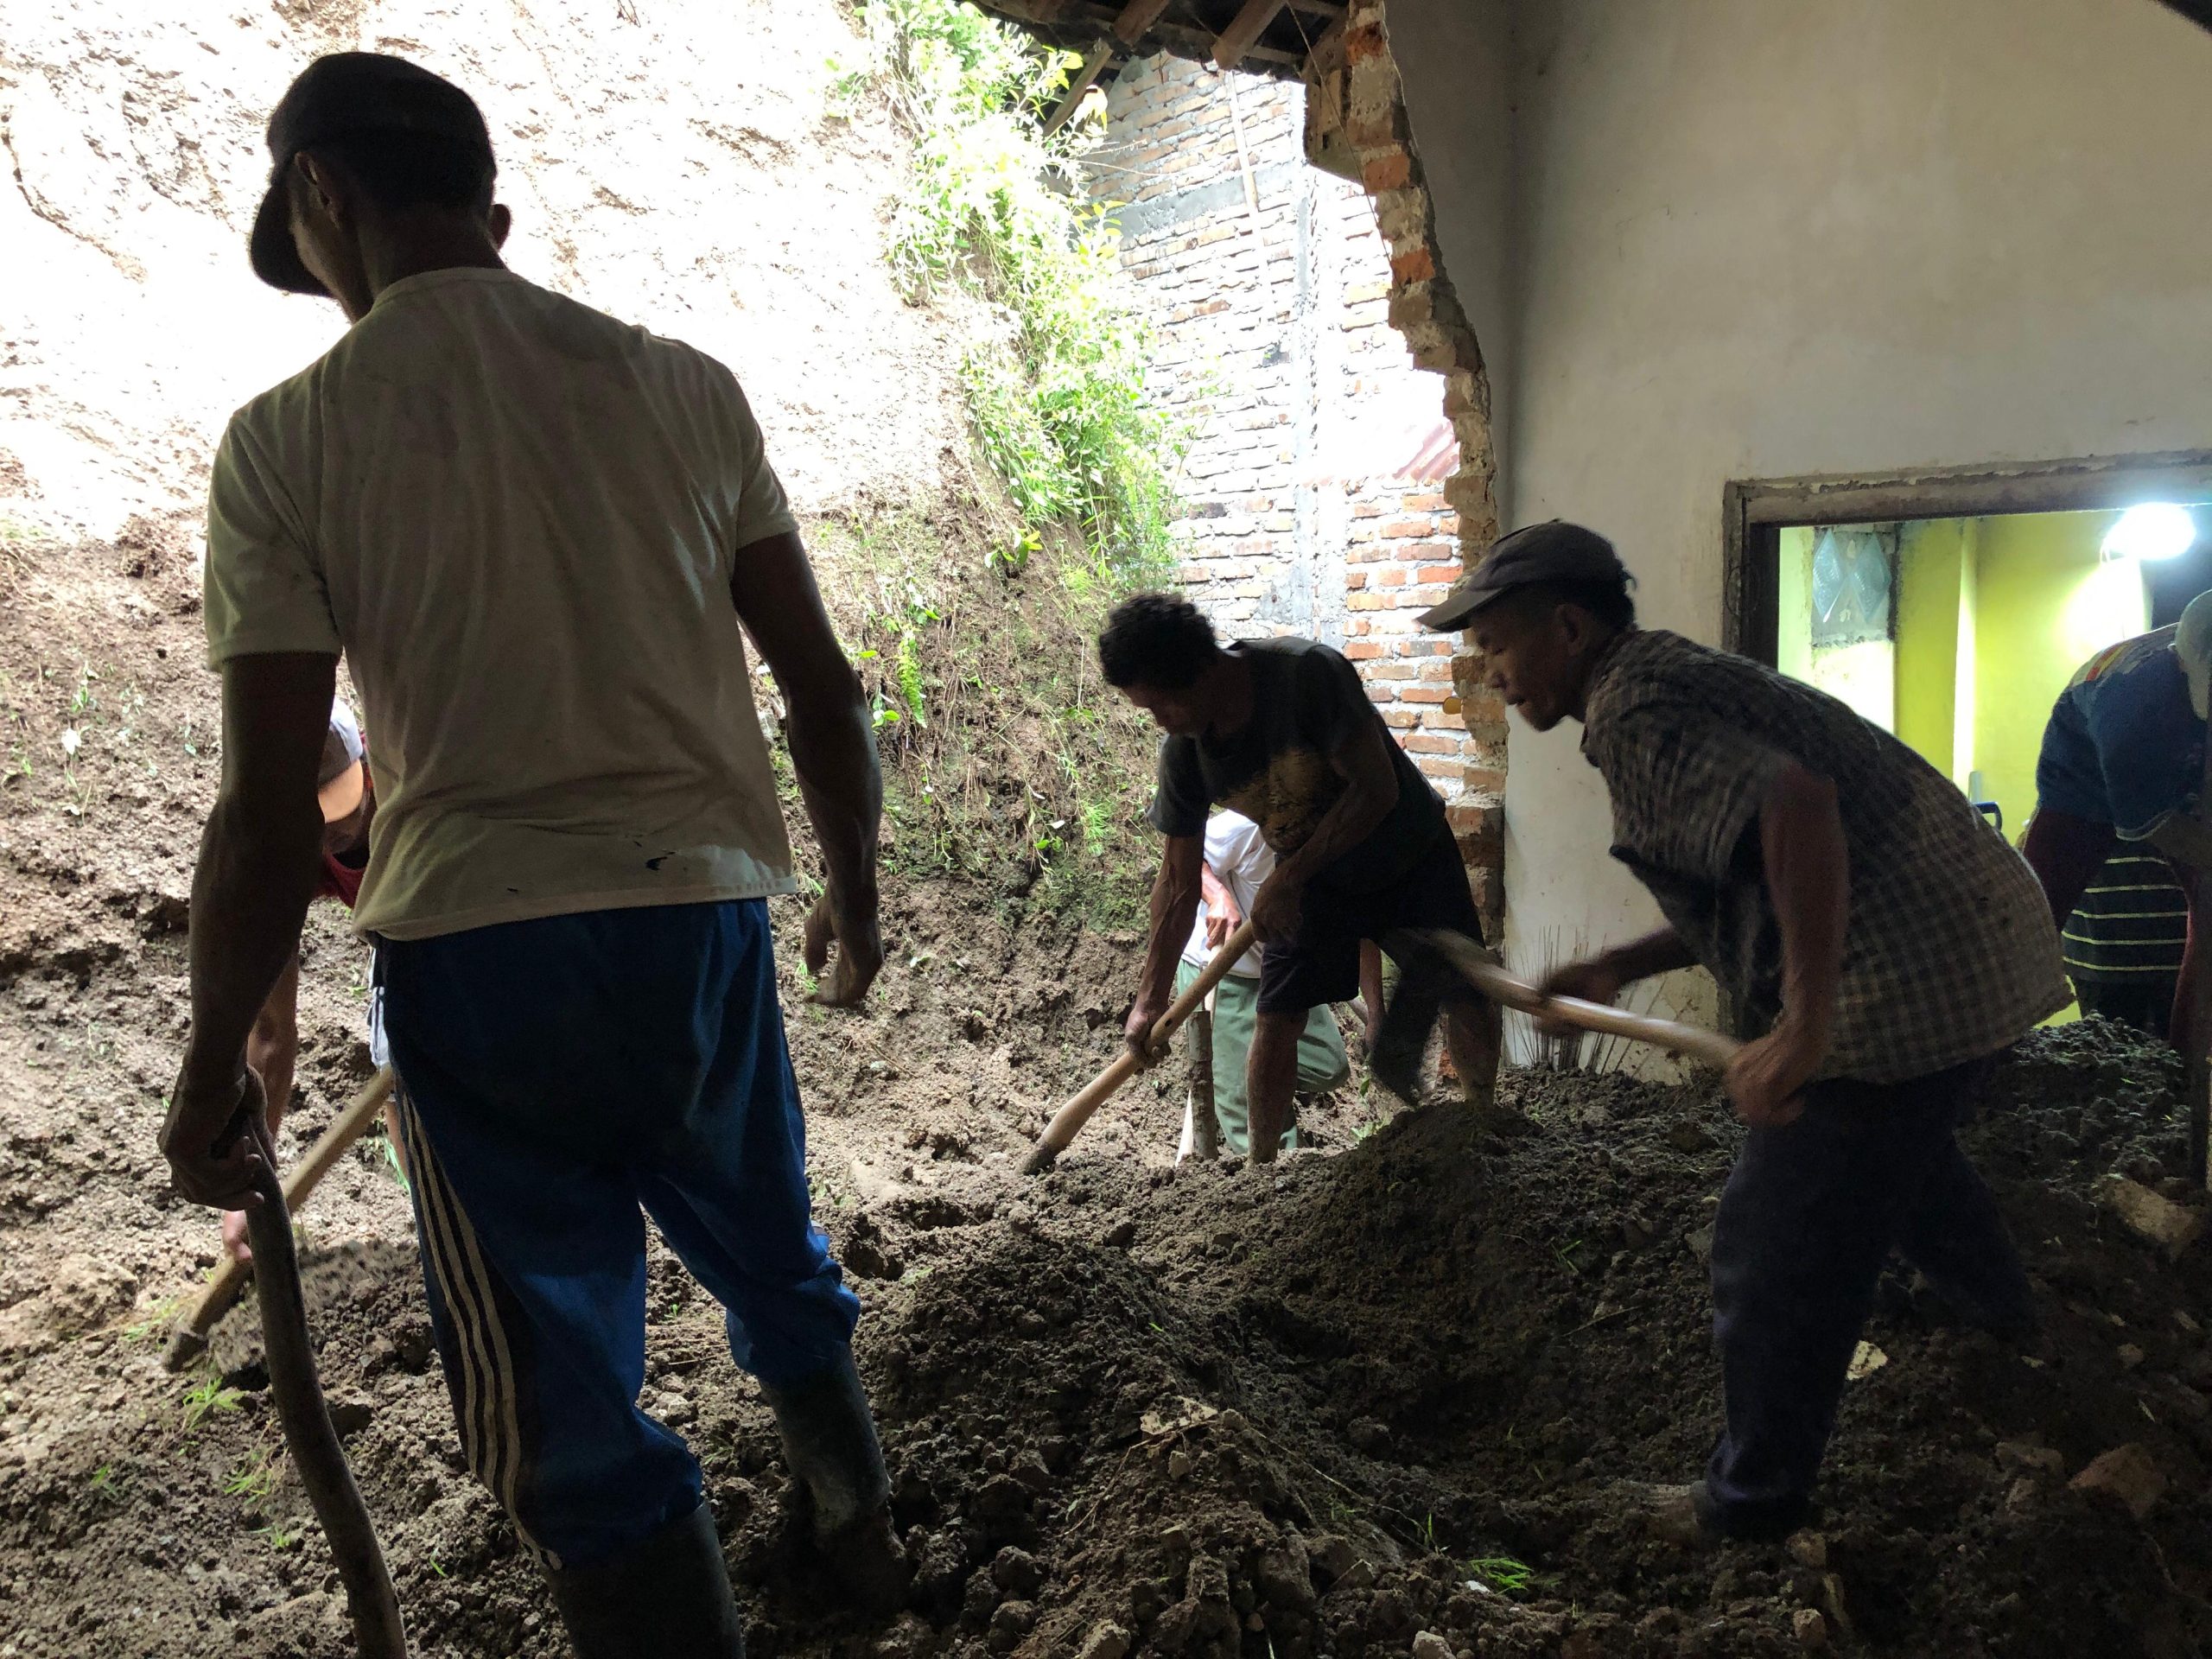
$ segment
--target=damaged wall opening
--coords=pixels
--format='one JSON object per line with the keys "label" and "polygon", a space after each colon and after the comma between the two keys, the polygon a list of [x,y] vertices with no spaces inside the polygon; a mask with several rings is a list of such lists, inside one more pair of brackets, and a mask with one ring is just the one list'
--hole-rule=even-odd
{"label": "damaged wall opening", "polygon": [[[1109,205],[1121,230],[1122,262],[1158,339],[1147,393],[1175,417],[1183,442],[1179,581],[1224,635],[1302,634],[1336,646],[1355,663],[1391,732],[1446,800],[1484,913],[1495,923],[1502,910],[1500,816],[1506,736],[1502,708],[1467,678],[1456,639],[1422,632],[1413,619],[1442,596],[1491,532],[1486,433],[1469,444],[1468,425],[1481,426],[1471,334],[1460,349],[1408,332],[1439,281],[1426,237],[1426,202],[1402,130],[1390,132],[1384,165],[1370,174],[1348,136],[1349,71],[1343,37],[1333,35],[1303,84],[1157,54],[1124,64],[1077,117],[1103,122],[1103,140],[1087,159],[1094,199]],[[1372,79],[1397,92],[1376,6],[1357,16]]]}

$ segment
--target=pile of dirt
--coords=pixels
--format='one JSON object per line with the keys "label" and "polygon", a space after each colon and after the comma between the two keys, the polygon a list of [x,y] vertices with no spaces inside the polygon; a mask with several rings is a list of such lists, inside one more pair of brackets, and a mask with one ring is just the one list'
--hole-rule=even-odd
{"label": "pile of dirt", "polygon": [[[2045,1333],[2024,1350],[1950,1324],[1900,1278],[1888,1284],[1824,1474],[1817,1528],[1787,1547],[1686,1554],[1647,1535],[1643,1494],[1696,1472],[1719,1420],[1702,1250],[1738,1132],[1712,1091],[1524,1073],[1514,1084],[1525,1117],[1440,1104],[1402,1115],[1340,1156],[1299,1154],[1270,1171],[1150,1164],[1084,1143],[1047,1177],[1025,1181],[984,1147],[906,1147],[890,1186],[830,1205],[868,1305],[859,1349],[882,1421],[900,1522],[919,1565],[912,1609],[888,1627],[854,1623],[796,1536],[769,1417],[724,1351],[715,1311],[666,1257],[655,1258],[647,1407],[694,1439],[762,1655],[1753,1655],[1819,1643],[1909,1655],[2179,1655],[2202,1650],[2212,1575],[2210,1269],[2198,1254],[2173,1262],[2130,1235],[2092,1195],[2113,1165],[2166,1182],[2181,1164],[2171,1056],[2101,1024],[2037,1035],[2003,1074],[1972,1141],[2012,1219],[2044,1305]],[[232,1319],[194,1395],[157,1372],[149,1343],[94,1306],[35,1357],[5,1361],[0,1403],[44,1395],[37,1433],[0,1441],[0,1619],[11,1659],[84,1652],[93,1641],[147,1654],[340,1655],[345,1628],[327,1555],[276,1443],[250,1313]],[[406,1245],[387,1242],[319,1253],[309,1292],[325,1370],[423,1654],[562,1653],[533,1567],[461,1462]],[[2131,1476],[2137,1507],[2072,1484],[2092,1466]]]}

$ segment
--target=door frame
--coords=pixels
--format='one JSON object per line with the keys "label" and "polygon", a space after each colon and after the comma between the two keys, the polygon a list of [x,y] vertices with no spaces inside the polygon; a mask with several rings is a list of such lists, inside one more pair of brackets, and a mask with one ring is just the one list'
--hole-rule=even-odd
{"label": "door frame", "polygon": [[1723,487],[1723,647],[1773,666],[1777,660],[1779,537],[1782,528],[2108,509],[2160,499],[2212,503],[2212,449],[2122,456],[1732,481]]}

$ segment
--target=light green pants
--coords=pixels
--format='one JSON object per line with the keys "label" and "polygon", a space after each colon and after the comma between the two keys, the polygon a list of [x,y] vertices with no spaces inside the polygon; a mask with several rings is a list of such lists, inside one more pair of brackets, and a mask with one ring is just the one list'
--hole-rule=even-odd
{"label": "light green pants", "polygon": [[[1255,1031],[1258,980],[1230,975],[1217,986],[1212,1021],[1213,1106],[1224,1155],[1240,1159],[1248,1155],[1249,1119],[1247,1096],[1247,1060]],[[1298,1043],[1296,1092],[1312,1093],[1334,1089],[1348,1080],[1350,1071],[1344,1044],[1329,1007],[1313,1007]],[[1194,982],[1200,970],[1186,962],[1179,965],[1175,987],[1179,994]],[[1288,1151],[1299,1145],[1293,1103],[1293,1120],[1283,1131],[1279,1147]]]}

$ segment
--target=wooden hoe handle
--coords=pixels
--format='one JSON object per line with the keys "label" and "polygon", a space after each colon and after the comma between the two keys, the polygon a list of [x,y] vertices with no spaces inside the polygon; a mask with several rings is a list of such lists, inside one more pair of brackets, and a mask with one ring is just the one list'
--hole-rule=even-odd
{"label": "wooden hoe handle", "polygon": [[1449,930],[1414,930],[1471,985],[1494,1001],[1535,1015],[1558,1020],[1584,1029],[1622,1037],[1688,1056],[1724,1071],[1731,1064],[1742,1045],[1720,1033],[1679,1021],[1643,1015],[1576,998],[1544,996],[1535,986],[1508,973],[1471,939]]}
{"label": "wooden hoe handle", "polygon": [[[340,1157],[358,1140],[394,1091],[394,1074],[387,1065],[380,1070],[353,1097],[285,1177],[281,1190],[288,1211],[297,1209]],[[163,1362],[168,1370],[179,1372],[205,1352],[212,1327],[238,1299],[251,1274],[251,1266],[227,1256],[174,1331]]]}
{"label": "wooden hoe handle", "polygon": [[[1090,1118],[1136,1071],[1135,1057],[1124,1044],[1120,1055],[1058,1110],[1020,1167],[1024,1173],[1035,1174],[1048,1169]],[[1154,1025],[1147,1046],[1157,1055],[1253,943],[1256,935],[1249,918],[1236,928],[1189,987],[1172,1004]]]}

